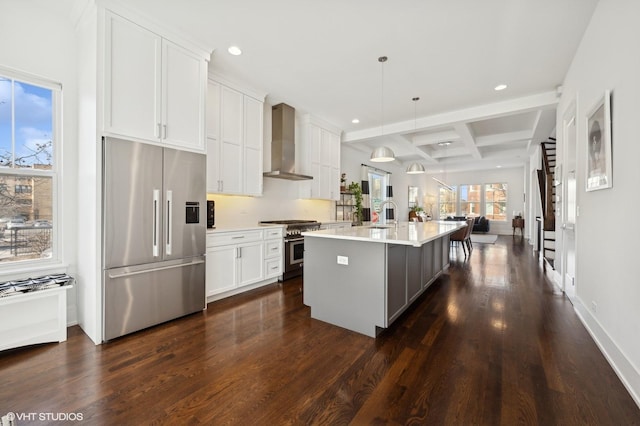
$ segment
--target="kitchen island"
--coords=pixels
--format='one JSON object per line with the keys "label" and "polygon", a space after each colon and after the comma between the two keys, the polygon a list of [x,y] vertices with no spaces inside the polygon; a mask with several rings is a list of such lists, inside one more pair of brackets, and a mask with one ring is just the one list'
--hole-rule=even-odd
{"label": "kitchen island", "polygon": [[375,338],[381,330],[388,327],[399,315],[411,305],[449,265],[449,235],[460,228],[466,226],[465,222],[432,221],[428,222],[404,222],[394,226],[363,226],[344,229],[330,229],[303,233],[305,240],[304,265],[304,304],[311,307],[311,317]]}

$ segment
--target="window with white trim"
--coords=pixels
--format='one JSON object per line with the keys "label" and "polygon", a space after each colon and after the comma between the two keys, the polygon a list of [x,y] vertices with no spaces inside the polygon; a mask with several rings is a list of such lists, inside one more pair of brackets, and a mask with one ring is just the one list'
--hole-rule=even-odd
{"label": "window with white trim", "polygon": [[59,128],[61,85],[0,68],[0,270],[8,265],[15,266],[17,262],[42,262],[57,258],[55,241],[56,205],[56,173],[55,150],[58,142],[57,132]]}
{"label": "window with white trim", "polygon": [[481,203],[482,201],[482,185],[460,185],[459,189],[460,199],[460,216],[469,216],[476,217],[482,215]]}
{"label": "window with white trim", "polygon": [[507,183],[492,183],[490,184],[485,184],[485,214],[486,218],[498,221],[506,221],[507,217],[506,213],[507,209]]}
{"label": "window with white trim", "polygon": [[439,213],[439,218],[444,219],[447,217],[456,215],[456,202],[457,192],[455,186],[451,189],[440,186],[439,189],[439,197],[438,201]]}
{"label": "window with white trim", "polygon": [[455,187],[451,190],[442,186],[439,189],[439,195],[438,202],[440,219],[443,219],[450,216],[472,216],[470,217],[482,216],[497,221],[506,221],[507,200],[508,188],[507,183],[491,183],[489,184],[466,184]]}

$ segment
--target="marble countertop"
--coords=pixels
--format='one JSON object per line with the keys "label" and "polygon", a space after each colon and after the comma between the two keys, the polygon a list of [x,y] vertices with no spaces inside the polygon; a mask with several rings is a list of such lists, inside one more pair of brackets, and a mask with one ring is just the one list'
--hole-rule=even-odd
{"label": "marble countertop", "polygon": [[306,237],[312,237],[338,239],[357,241],[407,245],[419,247],[428,242],[452,233],[458,229],[467,226],[466,222],[450,221],[430,221],[428,222],[400,222],[396,227],[392,225],[370,225],[360,226],[343,229],[331,229],[316,231],[303,232],[302,235]]}

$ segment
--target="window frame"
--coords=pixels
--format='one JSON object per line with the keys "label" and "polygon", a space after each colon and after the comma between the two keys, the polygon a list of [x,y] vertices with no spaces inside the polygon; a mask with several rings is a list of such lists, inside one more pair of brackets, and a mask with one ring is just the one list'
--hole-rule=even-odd
{"label": "window frame", "polygon": [[[472,217],[483,216],[482,212],[484,212],[484,184],[462,184],[458,185],[459,190],[458,191],[456,214],[462,216],[462,215],[466,216],[469,215]],[[462,188],[465,187],[469,188],[468,193],[471,188],[475,186],[479,187],[479,199],[477,202],[473,201],[462,201]],[[473,203],[477,203],[479,212],[477,213],[468,213],[463,211],[462,206],[463,202],[471,204]]]}
{"label": "window frame", "polygon": [[[451,186],[452,190],[443,186],[439,185],[438,190],[438,217],[440,220],[444,219],[450,215],[445,213],[443,218],[443,210],[442,208],[443,204],[449,205],[453,204],[454,212],[454,216],[457,215],[458,209],[459,197],[459,193],[458,186]],[[453,201],[443,201],[443,191],[453,192]]]}
{"label": "window frame", "polygon": [[[453,186],[454,198],[454,202],[455,212],[452,216],[461,216],[467,214],[462,212],[461,188],[467,186],[467,187],[476,186],[480,186],[480,196],[479,207],[481,213],[477,214],[479,216],[483,216],[487,217],[487,206],[489,203],[486,196],[487,192],[486,189],[487,185],[504,185],[505,187],[506,195],[504,203],[505,207],[505,220],[489,218],[492,220],[501,223],[507,223],[508,219],[508,215],[506,213],[509,203],[509,183],[505,181],[485,183],[461,184]],[[447,217],[447,215],[442,216],[442,207],[443,203],[442,198],[442,190],[449,190],[439,184],[438,189],[438,198],[437,202],[438,214],[438,219],[443,219]],[[452,202],[446,202],[446,204],[452,204]],[[475,217],[475,213],[470,216]],[[495,203],[493,200],[491,203]]]}
{"label": "window frame", "polygon": [[[508,182],[492,182],[483,184],[483,197],[484,209],[483,207],[484,216],[493,221],[506,223],[508,220],[508,216],[507,212],[509,200],[509,186]],[[504,185],[505,197],[504,201],[488,201],[486,196],[487,192],[487,187],[493,185]],[[493,213],[489,218],[488,211],[488,207],[490,203],[492,205],[497,204],[501,204],[504,203],[504,219],[497,219],[493,217]]]}
{"label": "window frame", "polygon": [[[18,260],[0,264],[0,282],[6,276],[27,272],[31,273],[39,271],[45,271],[62,266],[63,253],[60,242],[63,234],[60,204],[62,183],[61,173],[63,169],[61,152],[63,141],[62,133],[63,107],[63,88],[62,84],[42,77],[11,69],[0,65],[0,76],[18,82],[40,87],[51,91],[51,126],[52,124],[51,135],[52,140],[51,155],[52,166],[50,170],[31,168],[17,168],[13,161],[11,167],[0,166],[0,175],[30,178],[35,177],[42,177],[51,178],[51,204],[52,218],[51,257],[45,258]],[[12,134],[12,144],[15,144],[15,135]]]}

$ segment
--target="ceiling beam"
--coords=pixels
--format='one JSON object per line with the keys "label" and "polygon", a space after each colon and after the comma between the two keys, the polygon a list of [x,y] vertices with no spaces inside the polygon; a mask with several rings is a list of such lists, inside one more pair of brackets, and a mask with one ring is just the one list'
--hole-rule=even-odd
{"label": "ceiling beam", "polygon": [[460,123],[453,126],[457,132],[461,137],[462,141],[472,157],[472,158],[477,159],[482,159],[482,156],[476,144],[475,138],[468,124],[466,123]]}
{"label": "ceiling beam", "polygon": [[384,135],[380,135],[380,128],[378,127],[343,133],[342,143],[349,143],[363,141],[393,134],[399,134],[431,129],[439,127],[454,126],[459,123],[469,122],[499,117],[543,109],[553,109],[559,101],[555,90],[534,95],[488,104],[438,114],[413,120],[384,125]]}
{"label": "ceiling beam", "polygon": [[483,147],[495,145],[499,145],[511,142],[518,141],[528,140],[532,139],[533,135],[533,129],[527,130],[512,132],[501,133],[478,137],[476,139],[476,145],[479,147]]}

